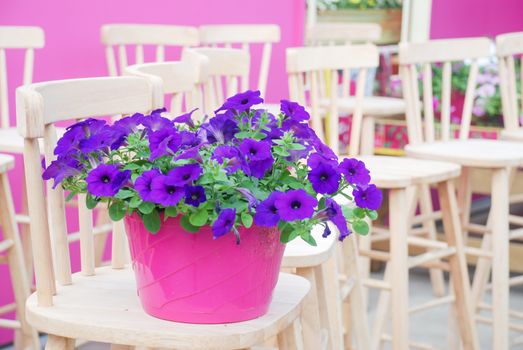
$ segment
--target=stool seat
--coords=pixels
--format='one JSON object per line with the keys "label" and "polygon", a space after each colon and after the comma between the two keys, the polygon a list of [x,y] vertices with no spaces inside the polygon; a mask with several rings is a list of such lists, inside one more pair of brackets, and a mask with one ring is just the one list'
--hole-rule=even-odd
{"label": "stool seat", "polygon": [[329,222],[332,232],[328,237],[324,238],[322,235],[324,231],[324,225],[319,225],[315,226],[312,231],[312,237],[316,240],[317,246],[312,246],[299,237],[288,243],[286,246],[282,262],[282,268],[294,268],[318,266],[327,261],[332,255],[332,250],[336,241],[336,231]]}
{"label": "stool seat", "polygon": [[372,176],[372,182],[378,187],[384,189],[398,188],[407,187],[412,185],[429,184],[443,181],[460,176],[460,165],[450,163],[416,159],[405,157],[379,156],[358,156],[357,158],[363,161],[370,172]]}
{"label": "stool seat", "polygon": [[113,269],[109,267],[97,268],[95,276],[85,276],[79,273],[73,274],[73,284],[65,286],[57,285],[57,293],[53,300],[54,305],[50,307],[38,307],[36,293],[30,296],[26,303],[28,322],[40,331],[51,334],[74,339],[87,339],[106,343],[187,350],[204,349],[231,349],[248,348],[273,336],[288,326],[299,316],[303,300],[309,292],[310,284],[307,280],[298,276],[282,273],[279,278],[268,313],[257,319],[237,323],[204,325],[172,322],[154,318],[143,311],[137,296],[135,278],[129,266],[123,269]]}
{"label": "stool seat", "polygon": [[[17,129],[13,127],[14,128],[6,128],[0,129],[0,152],[5,152],[17,154],[22,154],[24,149],[24,141],[23,137],[19,134]],[[57,132],[57,137],[58,139],[66,132],[65,128],[56,128]],[[43,139],[39,139],[40,149],[41,153],[44,154]]]}
{"label": "stool seat", "polygon": [[[402,98],[398,98],[379,96],[366,96],[363,100],[363,115],[382,116],[387,116],[405,114],[406,108],[405,102]],[[341,116],[353,113],[356,102],[356,97],[345,97],[343,98],[338,98],[337,104]],[[320,106],[328,110],[330,104],[330,100],[325,99],[320,101]]]}
{"label": "stool seat", "polygon": [[476,139],[471,139],[467,140],[460,140],[442,141],[413,145],[407,145],[405,149],[408,155],[412,157],[457,163],[464,166],[483,168],[496,168],[523,165],[523,143],[507,141]]}
{"label": "stool seat", "polygon": [[523,128],[518,128],[520,129],[512,130],[502,130],[500,133],[500,138],[504,140],[515,141],[523,141]]}
{"label": "stool seat", "polygon": [[0,173],[4,173],[8,171],[14,167],[14,157],[10,155],[2,154],[0,154]]}

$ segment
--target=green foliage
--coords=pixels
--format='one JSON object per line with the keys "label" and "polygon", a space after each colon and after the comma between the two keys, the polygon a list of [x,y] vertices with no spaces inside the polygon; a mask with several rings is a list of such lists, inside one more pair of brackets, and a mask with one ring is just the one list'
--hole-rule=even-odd
{"label": "green foliage", "polygon": [[383,9],[402,8],[402,0],[320,0],[318,3],[318,7],[320,10],[325,9],[358,9],[362,10],[367,9]]}

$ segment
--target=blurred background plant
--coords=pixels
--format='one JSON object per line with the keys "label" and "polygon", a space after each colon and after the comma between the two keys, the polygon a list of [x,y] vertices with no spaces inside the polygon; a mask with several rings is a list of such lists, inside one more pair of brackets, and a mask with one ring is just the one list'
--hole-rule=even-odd
{"label": "blurred background plant", "polygon": [[318,0],[318,9],[321,10],[351,9],[385,9],[402,8],[402,0]]}

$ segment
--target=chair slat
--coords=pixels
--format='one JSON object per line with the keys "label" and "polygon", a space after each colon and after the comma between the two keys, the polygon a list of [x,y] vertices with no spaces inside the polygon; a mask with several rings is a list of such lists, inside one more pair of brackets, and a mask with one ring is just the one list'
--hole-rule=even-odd
{"label": "chair slat", "polygon": [[79,226],[80,236],[80,246],[81,268],[82,274],[90,276],[95,274],[94,239],[93,232],[93,224],[92,211],[87,208],[86,203],[86,194],[78,194],[78,201]]}
{"label": "chair slat", "polygon": [[144,50],[143,45],[139,44],[140,45],[136,45],[135,50],[135,63],[138,64],[143,64],[144,62]]}
{"label": "chair slat", "polygon": [[516,79],[517,79],[515,71],[515,60],[513,55],[507,56],[508,80],[509,96],[511,96],[510,101],[511,114],[517,121],[518,117],[518,101],[516,83]]}
{"label": "chair slat", "polygon": [[430,63],[424,63],[423,66],[423,96],[424,118],[425,128],[424,126],[425,137],[425,141],[429,142],[433,142],[435,140],[434,129],[433,91],[432,88],[432,67]]}
{"label": "chair slat", "polygon": [[[520,97],[519,95],[521,105],[520,106],[520,112],[523,113],[523,54],[520,58],[520,90],[521,92]],[[520,114],[516,113],[516,119],[520,120],[519,119],[519,115]],[[519,120],[518,123],[519,125]],[[516,97],[517,99],[517,96]]]}
{"label": "chair slat", "polygon": [[[51,182],[48,182],[48,194],[49,226],[51,229],[51,234],[53,245],[54,268],[57,281],[62,285],[66,285],[71,284],[71,276],[70,255],[66,221],[65,220],[65,209],[64,192],[61,186],[57,186],[53,190],[51,187]],[[45,128],[45,154],[46,164],[49,164],[56,158],[53,153],[57,140],[56,130],[53,124],[48,124]]]}
{"label": "chair slat", "polygon": [[346,69],[342,70],[342,97],[344,98],[348,98],[350,94],[350,89],[351,79],[351,75],[350,77],[351,72],[349,69]]}
{"label": "chair slat", "polygon": [[23,84],[26,85],[32,83],[33,74],[34,60],[34,49],[30,48],[25,51],[24,65]]}
{"label": "chair slat", "polygon": [[[322,117],[319,110],[319,83],[317,74],[312,74],[310,81],[310,102],[311,106],[312,126],[315,131],[316,131],[318,136],[322,139],[324,139],[323,130]],[[300,103],[305,103],[305,98],[304,100]]]}
{"label": "chair slat", "polygon": [[128,65],[127,57],[126,48],[124,45],[120,45],[118,46],[118,50],[120,69],[120,73],[124,71],[124,70]]}
{"label": "chair slat", "polygon": [[6,54],[5,50],[0,48],[0,128],[8,128],[10,124],[9,117],[8,92],[6,60]]}
{"label": "chair slat", "polygon": [[[415,138],[420,141],[423,139],[423,129],[421,121],[420,110],[420,98],[418,84],[418,72],[416,66],[412,65],[409,72],[410,82],[410,95],[413,99],[411,109],[412,107],[412,112],[416,117],[413,124],[414,128],[413,133],[416,135]],[[409,138],[410,140],[410,133]]]}
{"label": "chair slat", "polygon": [[467,86],[463,109],[463,112],[460,125],[460,130],[459,139],[464,140],[468,139],[470,131],[471,120],[472,116],[472,110],[475,97],[476,87],[477,83],[477,79],[479,68],[477,60],[474,60],[471,65],[469,74],[467,82]]}
{"label": "chair slat", "polygon": [[158,45],[156,48],[156,61],[159,62],[164,62],[165,58],[165,47],[162,45]]}
{"label": "chair slat", "polygon": [[361,138],[363,121],[363,104],[365,92],[365,88],[367,75],[367,68],[361,68],[358,74],[356,86],[356,103],[352,117],[350,142],[349,149],[349,156],[355,156],[359,155],[360,151]]}
{"label": "chair slat", "polygon": [[263,97],[265,94],[269,72],[270,60],[272,52],[272,43],[264,43],[263,45],[262,56],[260,66],[258,85],[258,89]]}
{"label": "chair slat", "polygon": [[451,62],[443,62],[442,79],[442,92],[441,101],[442,105],[441,112],[441,139],[445,141],[450,140],[450,125],[451,103],[451,79],[452,75],[451,66]]}
{"label": "chair slat", "polygon": [[107,63],[109,76],[116,76],[118,75],[115,57],[114,55],[114,51],[112,46],[107,46],[105,50],[106,59]]}

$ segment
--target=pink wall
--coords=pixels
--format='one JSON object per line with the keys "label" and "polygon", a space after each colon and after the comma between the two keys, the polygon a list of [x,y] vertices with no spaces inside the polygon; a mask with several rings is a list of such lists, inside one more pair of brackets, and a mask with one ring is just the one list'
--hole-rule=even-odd
{"label": "pink wall", "polygon": [[[155,0],[151,1],[99,0],[81,1],[59,0],[40,1],[34,0],[0,0],[0,25],[35,25],[43,28],[46,36],[46,44],[44,49],[36,51],[34,81],[41,81],[81,77],[102,76],[107,74],[103,48],[100,42],[100,28],[103,23],[149,23],[187,25],[249,23],[273,23],[281,26],[282,42],[274,46],[267,91],[268,101],[277,101],[287,95],[284,52],[286,47],[301,45],[302,39],[305,5],[302,0],[266,0],[262,1],[248,0]],[[11,109],[11,121],[15,122],[13,90],[21,83],[21,64],[11,63],[22,58],[21,53],[15,52],[8,56],[8,69]],[[5,265],[0,267],[0,305],[12,300],[11,290],[5,282],[9,280]],[[23,176],[21,159],[17,157],[17,169],[11,173],[13,192],[18,207],[20,202],[20,180]],[[12,332],[0,330],[0,345],[11,340]]]}

